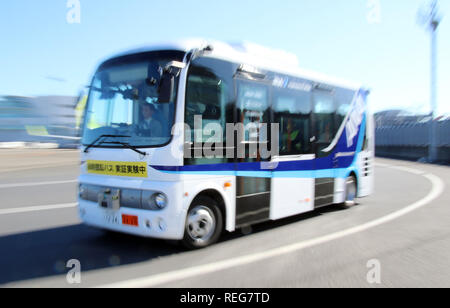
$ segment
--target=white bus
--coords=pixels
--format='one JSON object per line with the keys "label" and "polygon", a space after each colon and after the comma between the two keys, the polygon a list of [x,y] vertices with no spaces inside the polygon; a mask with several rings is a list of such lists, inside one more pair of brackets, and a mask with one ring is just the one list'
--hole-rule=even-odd
{"label": "white bus", "polygon": [[356,198],[367,196],[372,192],[374,175],[374,124],[366,105],[367,90],[360,86],[299,69],[295,57],[287,53],[250,44],[229,44],[218,42],[191,41],[130,51],[110,59],[100,65],[92,81],[85,114],[81,150],[81,174],[79,178],[79,215],[84,223],[98,228],[141,236],[182,241],[189,249],[202,248],[216,242],[222,233],[265,221],[281,219],[333,204],[348,206],[356,205]]}

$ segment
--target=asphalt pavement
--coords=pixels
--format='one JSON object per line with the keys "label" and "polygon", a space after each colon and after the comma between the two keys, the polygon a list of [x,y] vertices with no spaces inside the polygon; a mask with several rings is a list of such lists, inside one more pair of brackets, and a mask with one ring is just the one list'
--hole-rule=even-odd
{"label": "asphalt pavement", "polygon": [[[189,252],[172,242],[109,233],[82,225],[76,213],[76,181],[79,165],[77,152],[56,150],[1,150],[0,158],[0,287],[84,287],[107,286],[132,287],[357,287],[450,287],[450,167],[383,159],[376,159],[376,191],[372,196],[360,200],[360,205],[345,211],[334,205],[315,212],[257,225],[248,230],[241,230],[225,235],[218,244],[203,250]],[[66,277],[68,270],[66,264],[72,258],[81,262],[81,284],[68,284]],[[379,283],[367,279],[373,269],[372,264],[379,266]]]}

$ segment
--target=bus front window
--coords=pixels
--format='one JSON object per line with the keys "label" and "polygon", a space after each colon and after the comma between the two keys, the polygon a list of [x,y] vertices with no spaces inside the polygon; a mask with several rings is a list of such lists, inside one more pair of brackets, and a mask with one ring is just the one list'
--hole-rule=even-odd
{"label": "bus front window", "polygon": [[[143,54],[116,59],[103,64],[97,72],[91,85],[86,114],[82,143],[87,146],[94,142],[100,137],[106,135],[121,137],[121,142],[125,142],[134,147],[154,147],[169,144],[171,137],[171,131],[174,119],[176,92],[172,95],[173,101],[166,103],[158,103],[158,90],[159,76],[154,76],[154,67],[164,67],[169,61],[180,60],[181,56],[175,52],[161,56],[162,52],[150,54]],[[97,145],[108,147],[116,146],[119,144],[106,142]],[[178,80],[175,80],[174,93],[177,88]]]}

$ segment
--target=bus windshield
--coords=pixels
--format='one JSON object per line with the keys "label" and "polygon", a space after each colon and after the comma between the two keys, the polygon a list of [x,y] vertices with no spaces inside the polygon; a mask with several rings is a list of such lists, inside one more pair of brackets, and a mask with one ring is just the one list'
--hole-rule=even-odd
{"label": "bus windshield", "polygon": [[[118,58],[105,62],[98,70],[93,79],[90,89],[84,124],[82,140],[84,146],[122,147],[120,143],[111,136],[119,136],[121,142],[133,147],[155,147],[169,144],[171,137],[171,131],[174,120],[176,93],[172,95],[174,101],[163,103],[158,103],[158,89],[160,78],[159,71],[172,61],[182,61],[184,53],[172,51],[155,52],[139,54]],[[97,145],[93,145],[98,138],[107,134],[110,139],[105,139]],[[178,81],[176,77],[174,89],[176,92]]]}

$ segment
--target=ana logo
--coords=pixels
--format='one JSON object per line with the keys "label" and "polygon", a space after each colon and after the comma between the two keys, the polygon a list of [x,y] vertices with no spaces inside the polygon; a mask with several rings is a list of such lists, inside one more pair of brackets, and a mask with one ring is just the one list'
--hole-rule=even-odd
{"label": "ana logo", "polygon": [[275,76],[272,83],[273,86],[281,88],[285,88],[293,90],[303,91],[307,92],[311,92],[313,87],[310,83],[298,80],[292,80],[287,77],[285,77]]}
{"label": "ana logo", "polygon": [[346,127],[347,147],[349,147],[353,146],[354,139],[358,132],[359,127],[362,122],[365,109],[363,96],[359,93],[354,104],[354,108],[352,110],[346,125]]}
{"label": "ana logo", "polygon": [[275,76],[273,82],[273,86],[282,88],[286,88],[288,86],[289,80],[288,78],[284,78],[279,76]]}

